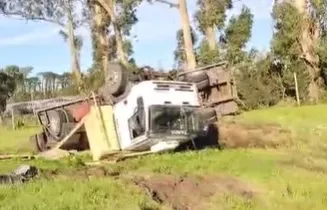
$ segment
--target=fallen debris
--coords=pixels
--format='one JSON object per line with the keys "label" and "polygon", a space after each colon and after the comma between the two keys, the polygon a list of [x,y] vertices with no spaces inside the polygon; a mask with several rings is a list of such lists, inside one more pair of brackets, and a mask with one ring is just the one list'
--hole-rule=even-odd
{"label": "fallen debris", "polygon": [[34,159],[35,157],[34,155],[28,154],[16,155],[10,154],[6,154],[8,155],[0,155],[0,160],[15,159],[15,158],[22,159]]}
{"label": "fallen debris", "polygon": [[39,169],[34,166],[26,165],[21,165],[11,173],[10,174],[6,174],[0,175],[0,184],[15,184],[24,183],[31,180],[32,179],[38,175],[39,175]]}
{"label": "fallen debris", "polygon": [[56,160],[66,157],[68,157],[71,153],[68,151],[55,148],[47,151],[45,151],[37,155],[38,158],[41,158],[39,157],[49,160]]}

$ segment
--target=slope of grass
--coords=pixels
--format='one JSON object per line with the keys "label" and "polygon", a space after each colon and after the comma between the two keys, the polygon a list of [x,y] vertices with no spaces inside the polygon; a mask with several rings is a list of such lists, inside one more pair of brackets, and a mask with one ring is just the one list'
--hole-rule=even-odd
{"label": "slope of grass", "polygon": [[[275,123],[292,130],[294,140],[299,142],[291,148],[281,148],[277,150],[267,149],[241,149],[218,151],[213,149],[194,152],[188,152],[145,156],[106,166],[109,170],[119,172],[129,177],[138,175],[161,174],[197,175],[206,176],[215,174],[236,177],[247,183],[257,192],[253,199],[245,199],[229,193],[213,196],[206,205],[207,209],[327,209],[327,116],[325,112],[327,105],[313,106],[274,108],[249,112],[243,114],[236,119],[248,123]],[[48,180],[44,178],[19,186],[0,188],[0,209],[42,209],[46,207],[52,209],[155,209],[163,206],[156,203],[142,191],[130,182],[122,178],[118,180],[108,177],[81,180],[73,176],[67,176],[63,178],[56,178]],[[26,145],[26,137],[35,132],[34,128],[15,131],[0,129],[0,152],[6,151],[19,152],[28,150],[27,147],[17,150],[17,145]],[[60,161],[47,161],[37,160],[24,162],[32,164],[46,170],[51,170],[59,168],[81,168],[70,159]],[[0,172],[8,172],[23,162],[17,160],[1,161]]]}

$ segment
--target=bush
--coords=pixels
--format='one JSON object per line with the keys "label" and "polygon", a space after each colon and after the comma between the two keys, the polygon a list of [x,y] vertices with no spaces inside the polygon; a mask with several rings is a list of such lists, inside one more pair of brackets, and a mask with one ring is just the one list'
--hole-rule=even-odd
{"label": "bush", "polygon": [[276,62],[268,55],[268,56],[257,61],[253,62],[252,61],[240,68],[236,75],[237,85],[239,97],[249,109],[254,109],[262,107],[277,105],[280,101],[284,101],[288,98],[296,99],[296,93],[293,73],[294,71],[297,75],[299,94],[301,100],[306,100],[309,81],[309,76],[305,70],[305,66],[300,60],[294,60],[287,65]]}

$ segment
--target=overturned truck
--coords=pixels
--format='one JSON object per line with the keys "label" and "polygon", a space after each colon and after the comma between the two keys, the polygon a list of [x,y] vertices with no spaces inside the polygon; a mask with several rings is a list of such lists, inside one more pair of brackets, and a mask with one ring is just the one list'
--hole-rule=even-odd
{"label": "overturned truck", "polygon": [[105,84],[98,92],[90,97],[43,109],[37,110],[37,115],[42,128],[41,132],[31,137],[32,143],[36,151],[43,152],[55,147],[63,139],[79,124],[83,124],[73,134],[69,136],[69,140],[60,146],[63,149],[85,150],[100,147],[107,152],[116,151],[159,151],[172,150],[189,143],[195,147],[202,142],[215,136],[207,131],[208,126],[215,125],[218,116],[237,113],[237,106],[235,99],[236,93],[233,81],[228,69],[227,63],[220,63],[192,71],[181,72],[177,76],[177,80],[166,80],[158,79],[134,82],[129,80],[125,70],[120,64],[110,64],[105,79]]}

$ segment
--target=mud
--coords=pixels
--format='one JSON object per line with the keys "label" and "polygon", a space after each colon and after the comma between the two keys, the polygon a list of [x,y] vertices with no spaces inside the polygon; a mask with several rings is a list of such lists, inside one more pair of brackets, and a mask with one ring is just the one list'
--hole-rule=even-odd
{"label": "mud", "polygon": [[159,175],[148,178],[135,178],[134,183],[145,190],[152,198],[152,199],[161,204],[165,204],[172,207],[172,209],[179,210],[184,210],[203,209],[203,206],[208,199],[212,196],[227,193],[233,193],[247,199],[251,199],[255,195],[255,191],[246,184],[234,178],[230,177],[211,176],[201,177],[192,176],[182,177],[177,177],[170,175]]}
{"label": "mud", "polygon": [[220,124],[219,125],[219,137],[218,141],[220,145],[224,148],[267,148],[267,147],[271,148],[275,148],[279,146],[291,143],[291,133],[288,129],[284,129],[280,126],[276,124],[245,124],[233,122],[225,122]]}

